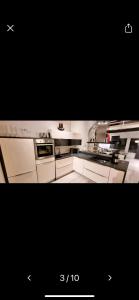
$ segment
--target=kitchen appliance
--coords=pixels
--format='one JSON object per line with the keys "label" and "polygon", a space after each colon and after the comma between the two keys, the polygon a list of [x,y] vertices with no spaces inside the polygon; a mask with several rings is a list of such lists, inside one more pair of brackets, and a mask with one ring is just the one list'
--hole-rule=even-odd
{"label": "kitchen appliance", "polygon": [[70,148],[70,153],[73,154],[77,154],[79,151],[79,149],[77,148]]}
{"label": "kitchen appliance", "polygon": [[108,124],[107,120],[106,122],[100,121],[102,122],[98,121],[97,121],[93,123],[93,124],[89,130],[88,134],[89,142],[100,143],[106,143],[107,141],[107,136]]}
{"label": "kitchen appliance", "polygon": [[35,139],[34,141],[35,151],[35,155],[37,160],[40,159],[45,159],[45,158],[54,156],[54,140],[52,139]]}
{"label": "kitchen appliance", "polygon": [[9,184],[10,183],[37,183],[37,177],[35,160],[34,145],[33,139],[12,138],[2,138],[0,142],[1,142],[1,148],[3,159],[4,164]]}
{"label": "kitchen appliance", "polygon": [[118,164],[119,160],[119,155],[116,151],[114,154],[113,152],[112,159],[112,163],[117,164]]}
{"label": "kitchen appliance", "polygon": [[97,127],[95,133],[95,142],[99,142],[106,143],[107,141],[107,131],[108,125],[106,124],[101,124],[97,125]]}

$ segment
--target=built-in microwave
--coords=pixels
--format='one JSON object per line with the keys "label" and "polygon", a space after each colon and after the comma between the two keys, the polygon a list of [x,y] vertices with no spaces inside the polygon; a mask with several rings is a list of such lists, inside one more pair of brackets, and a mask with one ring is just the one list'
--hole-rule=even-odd
{"label": "built-in microwave", "polygon": [[35,153],[36,159],[44,159],[51,156],[54,156],[54,140],[52,139],[35,139],[34,142],[35,149]]}

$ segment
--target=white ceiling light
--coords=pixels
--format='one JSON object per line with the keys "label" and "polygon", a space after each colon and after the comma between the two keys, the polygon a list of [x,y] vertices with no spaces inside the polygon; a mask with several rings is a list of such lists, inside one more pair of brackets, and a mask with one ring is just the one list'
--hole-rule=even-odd
{"label": "white ceiling light", "polygon": [[139,143],[139,140],[136,140],[135,143]]}

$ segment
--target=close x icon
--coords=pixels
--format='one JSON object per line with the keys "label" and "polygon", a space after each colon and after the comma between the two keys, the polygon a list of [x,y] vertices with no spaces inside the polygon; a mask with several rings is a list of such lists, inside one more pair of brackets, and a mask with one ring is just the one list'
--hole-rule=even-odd
{"label": "close x icon", "polygon": [[15,32],[15,24],[0,24],[0,32]]}

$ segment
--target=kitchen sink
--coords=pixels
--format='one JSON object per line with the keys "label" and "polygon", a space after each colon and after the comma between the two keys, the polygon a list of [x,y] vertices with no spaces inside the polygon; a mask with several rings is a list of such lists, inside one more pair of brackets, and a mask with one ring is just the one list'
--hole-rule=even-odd
{"label": "kitchen sink", "polygon": [[99,162],[105,164],[103,163],[108,163],[110,161],[106,160],[105,160],[97,158],[92,157],[92,161],[98,162],[99,164]]}
{"label": "kitchen sink", "polygon": [[107,163],[109,161],[104,160],[100,160],[98,159],[99,162],[103,163]]}

